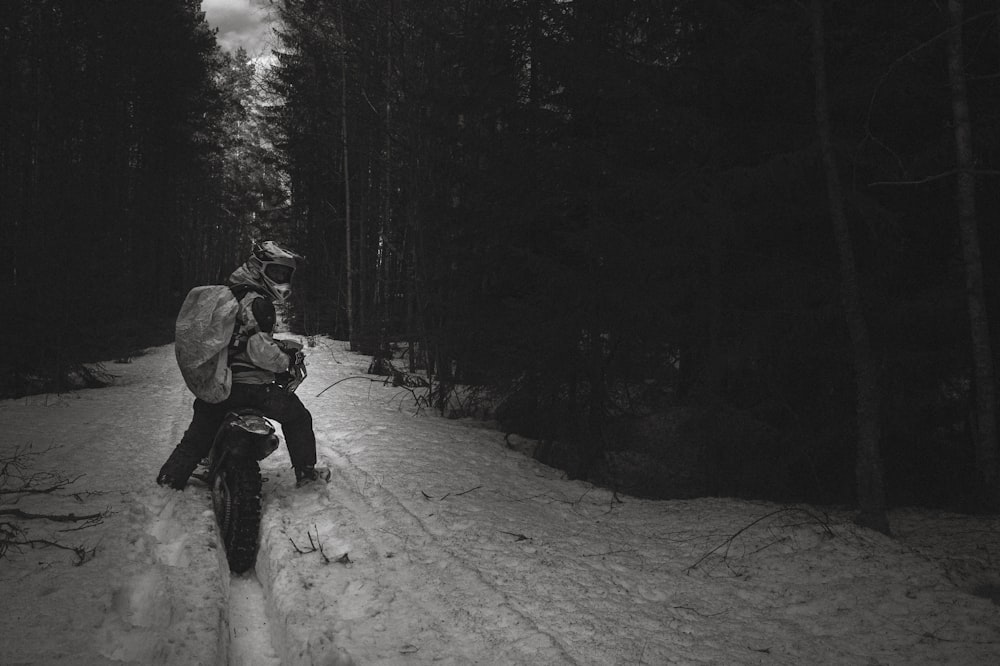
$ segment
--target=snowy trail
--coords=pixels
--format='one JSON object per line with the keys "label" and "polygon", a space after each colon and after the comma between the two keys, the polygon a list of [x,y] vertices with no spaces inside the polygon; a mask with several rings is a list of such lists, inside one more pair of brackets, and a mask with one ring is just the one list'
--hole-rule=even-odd
{"label": "snowy trail", "polygon": [[[52,513],[110,511],[103,524],[59,539],[71,544],[77,539],[96,548],[95,559],[78,567],[67,566],[64,551],[29,551],[32,559],[38,558],[38,568],[15,577],[0,567],[5,599],[17,598],[19,631],[6,633],[0,662],[101,664],[114,662],[215,664],[218,656],[221,590],[208,505],[149,483],[170,443],[180,436],[189,417],[190,401],[172,361],[172,348],[159,348],[127,365],[108,364],[107,370],[120,376],[114,387],[55,396],[37,396],[1,403],[0,428],[10,446],[30,446],[39,453],[38,468],[82,477],[71,486],[72,495],[31,496],[24,503]],[[49,576],[53,592],[40,598],[29,591]],[[62,627],[66,641],[51,641],[52,627]]]}
{"label": "snowy trail", "polygon": [[[8,663],[7,655],[28,655],[46,645],[37,664],[64,659],[73,664],[135,663],[140,664],[230,664],[272,666],[280,663],[269,644],[262,589],[255,579],[230,578],[216,532],[208,488],[194,481],[183,494],[156,486],[151,480],[190,420],[191,399],[174,365],[172,347],[164,347],[125,365],[108,364],[107,370],[121,376],[113,387],[58,396],[36,396],[8,403],[2,428],[16,444],[30,444],[37,449],[56,447],[41,457],[40,466],[73,475],[87,470],[73,490],[96,494],[86,502],[89,512],[106,507],[113,512],[91,537],[97,542],[104,575],[92,576],[70,601],[58,603],[51,597],[32,604],[31,595],[19,594],[16,582],[11,591],[25,608],[26,631],[6,640],[0,663]],[[48,638],[52,624],[92,631],[92,642],[54,646]],[[93,562],[70,572],[47,561],[44,566],[68,578],[93,566]],[[91,612],[82,618],[77,610],[82,602]],[[46,497],[41,506],[58,506],[58,502]],[[63,582],[57,589],[73,589]]]}
{"label": "snowy trail", "polygon": [[[315,417],[321,458],[335,471],[330,484],[309,496],[293,491],[279,468],[265,531],[262,581],[285,605],[271,611],[286,619],[290,641],[305,651],[290,663],[305,663],[335,647],[340,663],[624,664],[709,663],[856,663],[870,656],[899,664],[925,652],[914,640],[934,626],[952,627],[955,604],[985,608],[991,623],[998,621],[995,608],[958,594],[940,607],[913,608],[907,587],[934,584],[939,575],[932,565],[914,561],[904,577],[886,571],[881,556],[905,552],[889,541],[856,529],[843,514],[839,538],[828,544],[823,526],[803,524],[802,515],[765,522],[760,534],[734,543],[731,558],[712,557],[695,571],[688,568],[716,546],[777,506],[760,503],[708,499],[684,502],[615,501],[609,492],[562,479],[559,473],[505,448],[500,434],[468,423],[417,415],[401,406],[400,391],[364,380],[345,380],[319,398],[313,396],[334,381],[363,374],[367,361],[335,347],[313,349],[310,357],[311,377],[323,379],[299,390]],[[347,552],[352,565],[324,564],[320,553],[301,554],[310,530],[331,560]],[[951,647],[943,639],[927,649],[947,663]],[[873,595],[874,608],[856,608],[858,595]],[[295,611],[299,604],[321,612]],[[989,655],[991,646],[973,647]]]}
{"label": "snowy trail", "polygon": [[[321,498],[278,495],[268,508],[264,540],[266,556],[257,564],[271,589],[280,588],[301,569],[292,540],[301,551],[309,544],[308,523],[330,526],[326,529],[314,528],[315,544],[323,546],[323,553],[310,553],[310,565],[328,568],[321,584],[279,595],[288,605],[276,609],[280,617],[295,618],[297,606],[333,606],[331,614],[338,622],[321,634],[307,633],[290,620],[285,627],[313,654],[332,645],[343,651],[344,663],[402,664],[417,661],[450,664],[495,663],[573,663],[564,652],[527,617],[514,610],[501,593],[473,569],[444,549],[426,527],[383,487],[369,479],[359,479],[345,458],[328,456],[335,474],[328,485],[311,490]],[[306,534],[290,532],[286,521],[291,514],[307,527]],[[337,563],[345,554],[350,563]]]}
{"label": "snowy trail", "polygon": [[271,644],[269,623],[266,614],[266,597],[262,586],[254,574],[238,577],[222,574],[224,582],[228,581],[227,637],[226,662],[229,666],[281,666],[281,661]]}
{"label": "snowy trail", "polygon": [[847,514],[823,507],[790,507],[720,498],[664,502],[641,501],[572,481],[505,446],[503,436],[478,424],[415,413],[406,394],[362,376],[369,359],[345,352],[343,343],[321,340],[307,351],[311,376],[298,392],[314,415],[320,459],[334,472],[330,482],[296,490],[284,447],[264,461],[262,546],[254,575],[232,577],[225,571],[206,487],[194,484],[182,493],[155,487],[154,474],[189,422],[191,398],[183,388],[169,347],[158,348],[126,365],[107,367],[120,376],[112,388],[0,402],[0,456],[29,444],[40,453],[35,466],[84,476],[68,491],[24,498],[21,510],[88,513],[110,510],[102,525],[61,533],[58,525],[30,525],[34,535],[86,546],[95,555],[80,566],[62,549],[23,549],[0,559],[0,664],[342,665],[347,664],[575,664],[583,666],[673,664],[997,664],[1000,653],[1000,607],[973,592],[1000,589],[1000,518],[960,516],[914,509],[892,512],[897,541],[858,529]]}

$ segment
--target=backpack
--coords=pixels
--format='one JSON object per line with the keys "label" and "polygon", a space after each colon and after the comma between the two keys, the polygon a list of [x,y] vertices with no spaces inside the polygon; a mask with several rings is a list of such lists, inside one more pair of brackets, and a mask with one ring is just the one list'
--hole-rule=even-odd
{"label": "backpack", "polygon": [[232,377],[228,362],[228,349],[233,335],[239,308],[239,304],[230,288],[222,285],[207,285],[193,288],[186,297],[178,314],[175,327],[175,352],[179,368],[187,386],[196,397],[210,403],[219,403],[229,397]]}

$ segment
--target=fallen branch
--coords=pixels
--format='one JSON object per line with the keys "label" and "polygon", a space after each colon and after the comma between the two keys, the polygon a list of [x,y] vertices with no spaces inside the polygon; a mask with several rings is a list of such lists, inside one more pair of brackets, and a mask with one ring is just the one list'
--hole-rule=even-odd
{"label": "fallen branch", "polygon": [[450,496],[459,496],[467,494],[481,488],[483,485],[479,485],[464,491],[456,493],[447,493],[439,498],[434,498],[422,490],[421,493],[425,499],[430,501],[433,500],[437,501],[441,501]]}
{"label": "fallen branch", "polygon": [[[37,452],[31,451],[31,445],[17,446],[13,452],[7,456],[0,459],[0,495],[27,494],[37,494],[50,493],[61,490],[82,478],[82,474],[72,478],[45,471],[28,473],[29,469],[38,456],[52,451],[55,447],[50,447]],[[50,484],[41,487],[40,484]]]}
{"label": "fallen branch", "polygon": [[363,376],[349,376],[338,380],[325,388],[316,395],[316,397],[319,397],[328,390],[345,381],[356,379],[366,380],[373,383],[382,383],[382,380],[372,379],[371,377]]}
{"label": "fallen branch", "polygon": [[[735,540],[741,535],[762,522],[784,513],[802,513],[811,519],[811,524],[817,524],[821,526],[825,534],[829,537],[835,536],[827,521],[819,518],[807,510],[795,507],[785,507],[766,514],[752,521],[730,536],[725,540],[704,554],[693,564],[685,570],[689,572],[697,568],[707,559],[721,549],[725,548],[724,559],[728,557],[729,550]],[[761,548],[754,552],[760,552]]]}
{"label": "fallen branch", "polygon": [[16,524],[4,521],[0,526],[0,560],[4,557],[10,549],[21,552],[23,545],[33,549],[37,547],[52,547],[73,552],[77,557],[74,566],[79,566],[93,558],[96,552],[96,547],[88,549],[81,545],[75,546],[68,546],[46,539],[31,539],[27,538],[25,531]]}
{"label": "fallen branch", "polygon": [[28,520],[39,519],[48,520],[58,522],[72,522],[100,520],[104,517],[104,513],[91,514],[79,516],[72,513],[68,514],[36,514],[23,511],[19,509],[0,509],[0,515],[6,515]]}
{"label": "fallen branch", "polygon": [[611,550],[607,551],[598,553],[587,553],[581,554],[581,557],[601,557],[611,555],[626,553],[635,553],[637,549],[631,548],[625,549]]}
{"label": "fallen branch", "polygon": [[[947,171],[915,180],[885,181],[878,181],[868,184],[871,186],[908,186],[921,185],[952,176],[960,173],[960,169],[952,169]],[[975,176],[1000,176],[1000,171],[996,170],[973,170],[969,172]]]}
{"label": "fallen branch", "polygon": [[702,617],[715,617],[729,612],[729,609],[724,610],[713,613],[704,613],[694,608],[686,606],[679,606],[672,606],[673,609],[687,610],[696,614]]}
{"label": "fallen branch", "polygon": [[[331,561],[324,551],[322,543],[319,537],[318,528],[314,525],[314,530],[316,530],[316,539],[314,542],[312,533],[307,530],[307,535],[310,545],[308,550],[301,548],[289,537],[289,540],[297,554],[307,554],[315,552],[319,552],[325,564],[329,564]],[[346,552],[338,562],[347,557]]]}
{"label": "fallen branch", "polygon": [[430,386],[428,382],[421,377],[400,371],[397,376],[391,375],[388,377],[380,379],[362,375],[350,376],[339,379],[319,392],[315,397],[319,397],[328,390],[345,381],[357,379],[361,380],[365,380],[371,383],[378,383],[386,386],[390,385],[407,390],[416,397],[413,388],[426,388]]}
{"label": "fallen branch", "polygon": [[[430,391],[425,395],[418,395],[417,391],[410,386],[400,386],[396,387],[402,389],[392,397],[390,402],[396,401],[397,396],[404,394],[409,394],[417,408],[417,413],[420,414],[425,407],[431,407],[430,396]],[[399,409],[402,410],[404,396],[399,399]]]}
{"label": "fallen branch", "polygon": [[73,563],[74,566],[80,566],[93,558],[96,553],[96,548],[92,548],[88,549],[82,546],[67,546],[53,541],[42,539],[31,539],[31,540],[12,542],[4,545],[11,546],[27,545],[33,548],[38,547],[52,547],[73,552],[77,558]]}
{"label": "fallen branch", "polygon": [[29,485],[38,480],[38,477],[43,477],[45,473],[31,477],[25,481],[27,483],[19,488],[0,488],[0,495],[7,494],[39,494],[52,493],[56,491],[64,489],[86,475],[82,474],[72,478],[61,478],[53,485],[39,488]]}
{"label": "fallen branch", "polygon": [[532,540],[532,538],[522,534],[509,532],[505,531],[500,531],[500,533],[509,535],[515,537],[515,540],[518,541]]}
{"label": "fallen branch", "polygon": [[[72,524],[72,526],[57,532],[79,531],[102,523],[104,518],[111,513],[110,509],[99,513],[78,515],[74,513],[36,513],[16,508],[1,508],[0,516],[12,519],[0,522],[0,560],[12,549],[20,553],[23,547],[52,547],[73,552],[77,557],[74,565],[78,566],[93,558],[97,548],[86,548],[82,546],[68,546],[48,538],[29,538],[27,529],[15,521],[30,521],[37,520]],[[26,495],[53,494],[70,486],[81,478],[82,474],[71,478],[60,474],[44,471],[32,471],[31,467],[39,455],[50,451],[33,452],[30,445],[16,448],[13,453],[0,459],[0,495],[14,496],[14,503]],[[78,502],[82,502],[81,493],[75,493],[71,496]]]}

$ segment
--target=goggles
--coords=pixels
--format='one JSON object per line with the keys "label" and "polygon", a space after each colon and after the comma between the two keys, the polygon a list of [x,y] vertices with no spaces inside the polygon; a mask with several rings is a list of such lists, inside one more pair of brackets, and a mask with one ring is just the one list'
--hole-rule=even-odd
{"label": "goggles", "polygon": [[276,263],[269,263],[264,266],[263,272],[266,277],[277,284],[291,283],[294,272],[294,267]]}

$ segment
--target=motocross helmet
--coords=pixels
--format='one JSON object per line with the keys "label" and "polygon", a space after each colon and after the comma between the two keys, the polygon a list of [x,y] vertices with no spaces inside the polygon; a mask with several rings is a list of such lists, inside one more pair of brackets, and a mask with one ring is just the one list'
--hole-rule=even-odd
{"label": "motocross helmet", "polygon": [[254,277],[258,278],[264,290],[276,300],[283,303],[287,301],[292,291],[291,284],[297,262],[303,260],[302,256],[277,244],[275,241],[268,240],[260,243],[254,242],[252,253],[247,262],[247,266]]}

